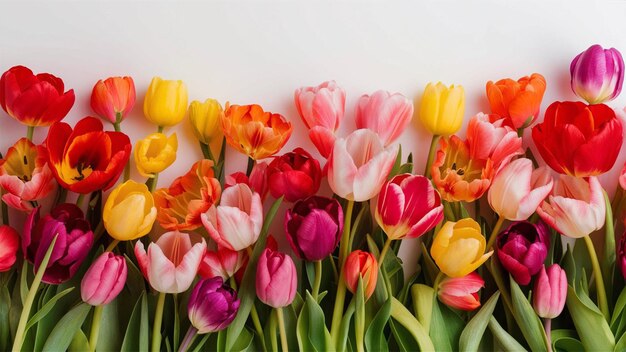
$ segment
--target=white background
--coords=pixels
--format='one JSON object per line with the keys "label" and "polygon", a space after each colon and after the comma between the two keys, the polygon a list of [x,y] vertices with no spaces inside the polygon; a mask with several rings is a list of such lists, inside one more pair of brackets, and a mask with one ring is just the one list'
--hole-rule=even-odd
{"label": "white background", "polygon": [[[123,3],[61,2],[0,2],[0,72],[22,63],[37,72],[50,72],[64,79],[66,87],[75,89],[76,103],[65,121],[73,123],[90,113],[89,98],[93,85],[98,79],[119,75],[131,75],[136,81],[137,103],[132,115],[121,125],[134,141],[155,130],[142,116],[142,103],[145,90],[153,76],[184,80],[189,90],[190,100],[212,98],[239,104],[258,103],[268,110],[285,115],[294,124],[294,133],[284,151],[300,146],[313,150],[293,103],[293,90],[304,85],[316,85],[328,79],[335,79],[347,92],[347,112],[340,131],[343,136],[353,129],[354,104],[359,95],[381,89],[402,93],[418,102],[427,82],[440,80],[447,84],[462,84],[466,91],[466,121],[476,112],[489,110],[484,93],[486,81],[508,77],[516,79],[537,71],[546,77],[548,84],[541,111],[553,100],[576,100],[569,87],[569,64],[574,56],[594,43],[618,48],[626,55],[626,1],[597,2],[491,1],[469,2],[434,1],[430,2],[322,2],[314,1],[280,2],[157,3],[139,2]],[[174,177],[184,173],[202,155],[186,121],[167,132],[176,130],[179,140],[178,160],[161,176],[159,186],[167,186]],[[400,139],[404,150],[414,152],[418,172],[422,171],[431,137],[416,120]],[[0,111],[0,149],[4,152],[27,129]],[[611,193],[626,155],[622,152],[612,172],[601,178]],[[230,151],[227,171],[245,168],[245,157]],[[609,105],[621,111],[626,104],[625,93]],[[34,134],[38,143],[44,139],[46,131],[42,127]],[[531,140],[527,132],[525,144]]]}

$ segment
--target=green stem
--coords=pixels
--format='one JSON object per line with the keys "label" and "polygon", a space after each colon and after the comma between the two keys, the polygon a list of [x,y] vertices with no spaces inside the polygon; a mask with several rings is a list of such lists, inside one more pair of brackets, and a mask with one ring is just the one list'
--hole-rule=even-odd
{"label": "green stem", "polygon": [[154,321],[152,336],[152,343],[151,352],[159,352],[160,350],[162,336],[161,335],[161,328],[164,308],[165,302],[166,293],[163,292],[159,292],[158,300],[157,302]]}
{"label": "green stem", "polygon": [[104,252],[109,252],[113,251],[114,248],[118,245],[120,241],[118,240],[113,240],[108,246],[105,250]]}
{"label": "green stem", "polygon": [[179,338],[180,328],[180,321],[178,305],[178,293],[174,293],[173,295],[174,307],[174,332],[173,336],[174,350],[178,349]]}
{"label": "green stem", "polygon": [[90,333],[89,346],[91,352],[94,352],[96,349],[99,333],[100,323],[103,310],[103,305],[98,305],[100,306],[95,306],[93,314],[91,329]]}
{"label": "green stem", "polygon": [[165,126],[158,126],[157,128],[157,132],[159,133],[163,133],[164,127]]}
{"label": "green stem", "polygon": [[277,328],[277,318],[275,310],[274,312],[270,313],[269,327],[270,331],[269,330],[270,344],[269,349],[274,352],[278,350],[277,336],[276,332]]}
{"label": "green stem", "polygon": [[204,158],[207,159],[211,160],[214,162],[216,162],[216,160],[215,160],[211,150],[210,145],[206,144],[202,142],[199,142]]}
{"label": "green stem", "polygon": [[27,126],[27,132],[26,136],[28,140],[32,142],[33,138],[33,137],[35,126]]}
{"label": "green stem", "polygon": [[149,187],[150,192],[153,193],[156,189],[157,184],[158,182],[158,178],[159,174],[155,172],[154,177],[150,178],[149,181],[150,182]]}
{"label": "green stem", "polygon": [[354,201],[349,200],[347,206],[346,212],[344,214],[344,223],[343,234],[340,243],[339,262],[339,266],[340,270],[343,269],[343,264],[351,249],[349,244],[351,243],[351,221],[354,205]]}
{"label": "green stem", "polygon": [[593,269],[596,286],[596,290],[598,305],[600,310],[604,316],[607,321],[610,319],[609,311],[603,277],[593,243],[588,235],[583,238],[587,247]]}
{"label": "green stem", "polygon": [[250,176],[253,169],[255,165],[255,160],[250,157],[248,159],[246,175],[249,176]]}
{"label": "green stem", "polygon": [[[365,317],[361,314],[365,312],[360,309],[355,309],[355,339],[357,352],[364,352],[364,344],[363,346],[364,339],[365,321]],[[356,297],[353,297],[353,301],[356,301]],[[356,308],[356,303],[355,306]]]}
{"label": "green stem", "polygon": [[486,246],[486,251],[490,251],[496,239],[505,220],[505,218],[501,216],[499,216],[497,221],[494,227],[490,237]]}
{"label": "green stem", "polygon": [[390,248],[392,242],[391,238],[387,238],[385,242],[382,250],[380,253],[378,260],[379,267],[382,267],[386,254]]}
{"label": "green stem", "polygon": [[66,202],[68,190],[66,188],[60,187],[59,188],[59,192],[57,198],[56,204],[61,204]]}
{"label": "green stem", "polygon": [[250,314],[256,331],[258,336],[261,341],[262,349],[264,352],[266,349],[265,340],[263,331],[262,327],[256,307],[253,302]]}
{"label": "green stem", "polygon": [[543,319],[544,324],[544,328],[546,335],[547,339],[546,341],[547,347],[546,345],[547,349],[548,352],[552,352],[551,333],[551,320],[550,318],[547,318]]}
{"label": "green stem", "polygon": [[438,287],[441,281],[445,278],[445,274],[443,272],[439,272],[434,282],[433,286],[435,294],[436,295],[437,295]]}
{"label": "green stem", "polygon": [[439,140],[441,136],[437,135],[433,135],[430,146],[427,160],[424,173],[425,177],[430,177],[430,169],[433,161],[437,146]]}
{"label": "green stem", "polygon": [[85,196],[84,194],[79,194],[78,198],[77,196],[76,205],[79,207],[81,207],[82,204]]}
{"label": "green stem", "polygon": [[187,351],[189,347],[190,347],[197,336],[197,334],[198,330],[192,325],[190,325],[182,343],[178,350],[179,352],[183,352]]}
{"label": "green stem", "polygon": [[280,308],[276,308],[277,315],[279,328],[282,350],[284,352],[288,352],[289,350],[286,332],[285,325],[284,317],[283,313],[282,308],[278,307]]}
{"label": "green stem", "polygon": [[322,269],[322,260],[318,260],[314,262],[315,274],[314,283],[312,289],[312,295],[313,299],[317,302],[319,293],[320,285],[321,287]]}
{"label": "green stem", "polygon": [[339,276],[336,264],[335,263],[332,253],[329,256],[329,261],[331,265],[333,272],[335,281],[337,281],[339,278]]}
{"label": "green stem", "polygon": [[24,302],[18,325],[16,332],[12,351],[21,351],[24,342],[26,325],[29,318],[31,309],[44,274],[46,270],[57,239],[58,235],[55,235],[35,275],[33,282],[29,290],[25,301]]}

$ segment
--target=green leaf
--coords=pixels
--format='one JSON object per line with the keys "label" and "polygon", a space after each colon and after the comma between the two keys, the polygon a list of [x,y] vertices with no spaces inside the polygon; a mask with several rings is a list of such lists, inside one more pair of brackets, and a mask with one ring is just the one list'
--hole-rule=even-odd
{"label": "green leaf", "polygon": [[459,342],[465,323],[456,313],[452,311],[446,306],[440,303],[437,298],[433,296],[432,314],[429,333],[437,350],[448,350],[455,351],[459,349]]}
{"label": "green leaf", "polygon": [[423,326],[427,332],[429,332],[431,321],[433,306],[433,299],[435,292],[432,287],[421,284],[416,284],[412,286],[411,291],[415,313],[416,318]]}
{"label": "green leaf", "polygon": [[566,303],[580,339],[585,349],[589,351],[609,351],[614,349],[615,345],[615,339],[603,315],[598,308],[584,292],[577,293],[572,286],[568,286],[568,291]]}
{"label": "green leaf", "polygon": [[121,347],[121,351],[147,351],[149,347],[148,304],[145,290],[139,296],[132,312]]}
{"label": "green leaf", "polygon": [[394,297],[390,297],[391,301],[391,316],[409,332],[422,351],[429,351],[434,350],[434,346],[427,332],[420,322],[410,313],[406,307]]}
{"label": "green leaf", "polygon": [[423,263],[422,267],[426,277],[429,282],[434,282],[436,278],[440,271],[430,256],[429,252],[424,243],[422,241],[421,246],[421,256]]}
{"label": "green leaf", "polygon": [[389,174],[387,179],[389,180],[400,173],[400,170],[402,162],[402,149],[401,145],[399,145],[398,150],[398,152],[393,166]]}
{"label": "green leaf", "polygon": [[89,344],[88,340],[86,336],[82,330],[78,330],[77,332],[72,339],[72,340],[68,348],[68,352],[80,352],[89,351]]}
{"label": "green leaf", "polygon": [[97,351],[119,351],[120,349],[122,336],[121,335],[119,324],[118,299],[115,299],[105,306],[103,308],[100,324],[99,336],[96,348]]}
{"label": "green leaf", "polygon": [[365,299],[363,289],[363,282],[361,277],[359,276],[357,288],[354,298],[356,303],[355,306],[355,340],[361,347],[364,341],[365,325]]}
{"label": "green leaf", "polygon": [[615,304],[611,319],[610,326],[614,336],[622,336],[626,330],[626,315],[624,312],[624,308],[626,305],[626,288],[621,291],[621,292]]}
{"label": "green leaf", "polygon": [[330,335],[326,327],[324,313],[322,309],[309,293],[308,291],[306,299],[297,322],[297,337],[299,349],[301,351],[327,351],[332,349]]}
{"label": "green leaf", "polygon": [[0,351],[9,351],[11,333],[10,332],[10,323],[9,314],[11,306],[11,297],[7,285],[2,285],[0,288]]}
{"label": "green leaf", "polygon": [[383,332],[386,325],[389,320],[391,312],[391,301],[389,298],[383,305],[374,317],[366,331],[365,336],[365,346],[367,351],[389,351],[389,348]]}
{"label": "green leaf", "polygon": [[459,342],[459,349],[463,351],[477,351],[486,328],[488,326],[489,320],[492,315],[500,295],[500,291],[496,291],[483,306],[475,316],[469,321],[461,334]]}
{"label": "green leaf", "polygon": [[341,351],[346,350],[346,345],[348,338],[352,317],[355,311],[355,300],[351,300],[346,310],[343,315],[339,331],[339,336],[337,340],[337,350]]}
{"label": "green leaf", "polygon": [[613,284],[613,273],[615,266],[616,252],[615,239],[614,226],[611,202],[606,191],[603,192],[606,208],[605,230],[604,253],[601,262],[601,270],[606,289],[606,293],[608,302],[612,302]]}
{"label": "green leaf", "polygon": [[[397,346],[397,350],[404,352],[412,352],[416,350],[416,342],[413,336],[409,331],[396,321],[390,318],[389,325],[395,342]],[[392,349],[395,350],[395,348]]]}
{"label": "green leaf", "polygon": [[25,331],[27,331],[38,322],[48,314],[54,307],[57,301],[70,292],[75,288],[69,288],[62,291],[55,295],[46,302],[39,311],[36,312],[28,321],[26,325]]}
{"label": "green leaf", "polygon": [[506,351],[526,351],[526,349],[501,326],[495,318],[496,317],[491,316],[489,320],[489,327],[492,333],[499,343],[504,349]]}
{"label": "green leaf", "polygon": [[238,338],[235,342],[232,347],[231,352],[240,352],[255,351],[253,342],[254,340],[254,334],[250,332],[247,328],[244,328]]}
{"label": "green leaf", "polygon": [[517,283],[510,277],[511,296],[513,307],[513,315],[527,343],[532,351],[547,351],[547,338],[542,324],[528,300]]}
{"label": "green leaf", "polygon": [[574,352],[583,351],[584,349],[582,343],[576,338],[578,337],[575,330],[569,330],[561,329],[559,330],[552,330],[551,334],[553,351],[558,352]]}
{"label": "green leaf", "polygon": [[85,303],[81,303],[73,308],[66,314],[61,319],[56,327],[53,329],[45,343],[43,349],[45,351],[63,351],[67,349],[78,331],[81,327],[88,314],[91,309],[91,306]]}

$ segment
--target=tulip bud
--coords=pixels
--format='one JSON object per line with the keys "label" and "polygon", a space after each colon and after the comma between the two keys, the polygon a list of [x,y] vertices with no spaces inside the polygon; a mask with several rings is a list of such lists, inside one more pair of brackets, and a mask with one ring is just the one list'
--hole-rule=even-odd
{"label": "tulip bud", "polygon": [[541,221],[535,224],[525,221],[512,223],[508,228],[498,235],[496,243],[497,253],[499,260],[504,268],[511,274],[516,282],[521,285],[529,285],[532,276],[539,272],[542,267],[548,252],[549,241],[548,227]]}
{"label": "tulip bud", "polygon": [[129,180],[122,184],[117,186],[110,194],[104,206],[102,218],[106,229],[110,236],[117,240],[122,241],[133,240],[144,236],[150,231],[156,218],[157,212],[152,195],[145,184]]}
{"label": "tulip bud", "polygon": [[97,115],[113,124],[120,123],[134,107],[136,95],[134,82],[132,77],[111,77],[104,80],[99,80],[93,88],[91,96],[91,107]]}
{"label": "tulip bud", "polygon": [[8,271],[12,267],[16,260],[17,251],[18,251],[20,243],[20,237],[16,230],[11,227],[7,225],[2,225],[0,228],[0,272]]}
{"label": "tulip bud", "polygon": [[208,145],[214,140],[222,136],[222,130],[220,125],[221,119],[224,114],[222,107],[216,99],[208,99],[203,102],[197,101],[192,101],[188,110],[189,120],[191,124],[192,130],[197,139],[202,143]]}
{"label": "tulip bud", "polygon": [[143,109],[145,117],[152,123],[158,126],[172,126],[177,124],[184,118],[187,108],[188,95],[186,86],[181,80],[164,80],[159,77],[154,77],[149,86],[145,96]]}
{"label": "tulip bud", "polygon": [[357,129],[364,128],[370,129],[378,134],[386,146],[390,144],[397,139],[406,128],[413,116],[414,109],[413,102],[400,93],[391,94],[386,91],[378,90],[370,96],[366,95],[361,96],[357,104],[355,120]]}
{"label": "tulip bud", "polygon": [[275,158],[269,165],[267,169],[267,178],[270,192],[273,197],[278,198],[282,196],[289,202],[294,202],[316,194],[320,186],[322,176],[322,172],[318,161],[311,156],[308,152],[301,148],[297,148],[290,152]]}
{"label": "tulip bud", "polygon": [[236,296],[236,292],[226,285],[224,285],[221,277],[213,277],[215,278],[204,279],[199,281],[194,288],[189,299],[188,308],[188,316],[190,321],[194,328],[198,330],[197,334],[204,334],[219,331],[224,329],[233,321],[237,314],[240,303]]}
{"label": "tulip bud", "polygon": [[538,316],[542,318],[552,319],[560,315],[564,307],[566,301],[568,286],[566,272],[557,264],[553,264],[546,271],[545,267],[542,267],[536,279],[533,294],[533,306]]}
{"label": "tulip bud", "polygon": [[343,211],[338,201],[334,199],[318,196],[313,196],[294,203],[294,207],[286,211],[284,226],[287,239],[291,247],[298,257],[310,261],[322,260],[332,253],[337,246],[341,238],[343,223]]}
{"label": "tulip bud", "polygon": [[176,156],[178,145],[176,133],[174,133],[168,137],[162,133],[152,133],[145,138],[137,141],[134,151],[134,157],[137,168],[140,174],[145,177],[153,178],[155,174],[162,172],[176,160]]}
{"label": "tulip bud", "polygon": [[457,85],[451,85],[449,88],[440,82],[436,84],[429,83],[426,87],[424,91],[420,107],[420,119],[426,129],[434,135],[448,136],[453,134],[458,131],[462,124],[465,105],[465,98],[463,86]]}
{"label": "tulip bud", "polygon": [[335,81],[329,81],[323,83],[316,87],[302,87],[296,90],[294,96],[295,104],[299,114],[308,129],[312,129],[316,127],[320,127],[331,130],[333,132],[337,130],[345,112],[345,91],[337,85]]}
{"label": "tulip bud", "polygon": [[455,278],[451,278],[447,277],[440,282],[437,291],[438,297],[440,301],[450,307],[466,311],[471,311],[477,308],[481,305],[478,295],[478,291],[485,285],[484,280],[477,273],[473,272],[463,277]]}
{"label": "tulip bud", "polygon": [[115,299],[124,287],[127,277],[127,267],[126,262],[123,256],[113,254],[112,252],[105,252],[96,259],[91,265],[85,274],[81,282],[81,297],[83,301],[93,306],[106,305]]}
{"label": "tulip bud", "polygon": [[256,292],[259,299],[264,303],[274,308],[280,308],[290,305],[294,299],[297,288],[297,274],[295,265],[291,257],[285,254],[266,248],[262,253],[258,260],[256,277]]}
{"label": "tulip bud", "polygon": [[624,64],[623,59],[619,51],[615,48],[605,49],[596,44],[576,56],[573,60],[570,66],[571,80],[571,88],[579,97],[585,100],[590,104],[597,104],[612,100],[620,94],[624,78]]}
{"label": "tulip bud", "polygon": [[355,293],[358,288],[359,278],[361,278],[363,286],[364,294],[366,300],[372,295],[375,289],[378,275],[378,263],[375,257],[370,253],[359,250],[355,250],[347,256],[344,266],[344,279],[347,287],[350,292]]}

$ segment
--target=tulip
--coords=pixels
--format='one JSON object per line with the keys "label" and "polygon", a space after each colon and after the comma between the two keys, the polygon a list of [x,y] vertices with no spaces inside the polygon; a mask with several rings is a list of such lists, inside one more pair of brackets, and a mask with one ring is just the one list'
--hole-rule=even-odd
{"label": "tulip", "polygon": [[535,224],[525,221],[512,223],[508,228],[498,235],[496,242],[496,251],[498,258],[505,270],[509,272],[517,283],[521,285],[528,285],[533,275],[537,274],[542,267],[548,253],[549,241],[549,228],[542,222]]}
{"label": "tulip", "polygon": [[180,80],[164,80],[159,77],[154,77],[151,82],[145,95],[143,108],[145,117],[152,123],[158,126],[164,127],[173,126],[181,122],[185,115],[188,104],[188,95],[186,85]]}
{"label": "tulip", "polygon": [[558,317],[561,313],[566,302],[568,287],[566,272],[557,264],[553,264],[546,270],[543,265],[536,280],[533,292],[533,307],[538,316],[542,318],[551,319]]}
{"label": "tulip", "polygon": [[153,133],[141,140],[137,141],[134,151],[134,157],[137,168],[140,174],[145,177],[153,178],[158,173],[162,172],[176,160],[176,156],[178,145],[176,133],[174,133],[168,137],[162,133]]}
{"label": "tulip", "polygon": [[603,227],[604,226],[606,209],[602,186],[597,178],[593,176],[589,177],[588,181],[584,179],[566,175],[559,175],[555,182],[552,194],[548,196],[537,210],[538,215],[549,225],[560,233],[568,237],[575,238],[582,238]]}
{"label": "tulip", "polygon": [[346,138],[338,138],[328,161],[328,181],[333,192],[343,198],[354,201],[365,201],[374,197],[379,193],[393,166],[397,155],[397,147],[385,148],[383,143],[375,132],[367,129],[360,129],[353,132]]}
{"label": "tulip", "polygon": [[309,137],[320,153],[324,158],[328,158],[333,146],[335,139],[334,134],[339,127],[340,123],[343,118],[345,110],[345,91],[333,81],[329,81],[323,83],[316,87],[302,87],[296,90],[294,98],[296,107],[299,114],[309,131]]}
{"label": "tulip", "polygon": [[236,274],[241,268],[247,264],[248,258],[246,251],[234,251],[224,247],[218,246],[216,250],[206,252],[200,265],[198,273],[202,278],[222,277],[225,281]]}
{"label": "tulip", "polygon": [[622,124],[612,109],[604,104],[592,105],[588,106],[580,102],[555,102],[549,106],[545,113],[544,122],[535,126],[532,131],[532,138],[546,164],[559,173],[583,177],[599,175],[608,171],[613,167],[620,150],[623,139]]}
{"label": "tulip", "polygon": [[201,215],[201,220],[209,235],[215,240],[218,245],[237,251],[245,249],[256,242],[260,233],[263,222],[263,207],[259,194],[254,192],[245,184],[238,184],[224,190],[219,206],[212,205],[206,212]]}
{"label": "tulip", "polygon": [[470,120],[465,141],[456,136],[441,139],[439,149],[431,169],[433,182],[439,191],[443,199],[449,202],[460,201],[471,202],[481,197],[488,189],[494,176],[516,156],[523,153],[522,140],[512,128],[504,124],[505,120],[495,115],[488,115],[480,113]]}
{"label": "tulip", "polygon": [[477,273],[473,272],[465,276],[457,278],[444,278],[439,284],[437,290],[438,297],[441,302],[452,308],[467,311],[471,311],[477,308],[481,305],[478,295],[478,291],[484,286],[485,282]]}
{"label": "tulip", "polygon": [[595,44],[576,56],[571,63],[570,67],[571,79],[571,87],[575,94],[586,101],[590,104],[597,104],[612,100],[620,94],[624,78],[624,64],[623,59],[619,51],[614,48],[608,49],[604,49],[599,45]]}
{"label": "tulip", "polygon": [[7,114],[23,124],[29,126],[48,126],[63,119],[74,104],[75,97],[73,89],[65,92],[63,80],[49,73],[41,73],[36,75],[29,69],[23,66],[14,66],[3,74],[0,80],[0,106]]}
{"label": "tulip", "polygon": [[294,300],[297,289],[297,274],[295,265],[291,257],[285,254],[266,248],[261,254],[258,261],[256,276],[256,293],[258,298],[264,303],[274,308],[281,308],[290,305]]}
{"label": "tulip", "polygon": [[189,319],[193,327],[198,330],[197,334],[204,334],[219,331],[225,329],[233,321],[237,314],[240,303],[235,291],[223,283],[223,280],[219,277],[215,277],[201,280],[197,283],[192,292],[187,306]]}
{"label": "tulip", "polygon": [[17,231],[11,227],[7,225],[2,225],[0,228],[0,272],[5,272],[11,269],[17,258],[17,252],[19,248],[20,244],[20,237]]}
{"label": "tulip", "polygon": [[619,186],[624,190],[626,190],[626,164],[625,162],[624,166],[621,171],[620,174],[618,182],[619,182]]}
{"label": "tulip", "polygon": [[261,106],[255,104],[251,105],[228,105],[221,120],[221,124],[227,143],[240,152],[255,160],[263,159],[273,155],[279,151],[285,144],[291,135],[292,129],[292,125],[282,115],[269,112],[264,112]]}
{"label": "tulip", "polygon": [[93,306],[106,305],[115,299],[124,287],[127,276],[127,265],[124,257],[120,255],[116,255],[111,252],[105,252],[98,257],[91,265],[85,274],[81,282],[81,297],[84,302]]}
{"label": "tulip", "polygon": [[45,147],[40,145],[36,146],[26,138],[22,138],[15,143],[8,151],[3,159],[0,159],[0,185],[6,192],[2,197],[3,201],[10,206],[19,210],[29,212],[33,209],[32,203],[40,200],[44,198],[56,188],[54,177],[47,163],[48,153]]}
{"label": "tulip", "polygon": [[451,85],[449,88],[440,82],[436,84],[428,83],[423,94],[419,114],[420,120],[424,126],[431,134],[441,136],[446,136],[454,134],[460,129],[463,119],[465,104],[465,98],[463,86],[457,85]]}
{"label": "tulip", "polygon": [[532,124],[538,117],[540,107],[546,87],[546,82],[544,77],[534,72],[532,75],[523,77],[516,81],[508,78],[500,80],[494,83],[490,80],[486,86],[486,92],[492,112],[506,119],[507,123],[511,125],[515,130],[525,128]]}
{"label": "tulip", "polygon": [[542,170],[537,170],[533,171],[533,165],[531,159],[521,158],[512,162],[503,168],[495,177],[488,191],[488,198],[491,208],[500,216],[513,221],[517,221],[524,220],[530,217],[552,190],[553,184],[552,178],[549,178],[548,183],[541,183],[540,176]]}
{"label": "tulip", "polygon": [[154,204],[154,200],[152,195],[145,184],[129,180],[115,188],[109,196],[104,206],[102,220],[106,229],[110,236],[119,241],[127,241],[136,239],[142,237],[150,232],[157,215],[157,210]]}
{"label": "tulip", "polygon": [[419,175],[402,174],[394,177],[384,185],[378,197],[375,215],[376,221],[391,240],[396,240],[406,238],[417,238],[433,228],[443,220],[443,207],[439,194],[433,187],[430,181],[426,177]]}
{"label": "tulip", "polygon": [[617,249],[617,266],[619,266],[620,270],[621,273],[625,280],[626,280],[626,234],[622,234],[622,236]]}
{"label": "tulip", "polygon": [[161,226],[168,230],[194,230],[202,225],[201,214],[207,211],[211,206],[219,201],[221,190],[219,181],[214,177],[213,164],[211,160],[204,159],[195,163],[192,167],[186,174],[175,179],[172,183],[169,188],[164,188],[158,189],[153,193],[156,208],[157,206],[157,219]]}
{"label": "tulip", "polygon": [[274,159],[268,166],[267,171],[267,177],[270,194],[275,198],[284,197],[286,201],[293,202],[303,199],[316,194],[320,186],[322,176],[322,172],[318,161],[311,156],[308,152],[301,148],[297,148],[292,151]]}
{"label": "tulip", "polygon": [[71,279],[80,267],[93,245],[94,237],[89,224],[85,219],[82,210],[73,204],[61,204],[53,208],[49,214],[42,218],[39,217],[40,207],[35,208],[28,216],[25,223],[22,241],[22,251],[26,260],[33,264],[36,273],[53,239],[57,236],[56,242],[42,280],[43,282],[51,284],[59,284]]}
{"label": "tulip", "polygon": [[264,162],[256,162],[249,177],[243,172],[236,172],[225,177],[225,188],[241,183],[248,185],[250,189],[257,193],[261,196],[261,200],[264,201],[269,191],[269,188],[267,176],[268,163]]}
{"label": "tulip", "polygon": [[134,250],[135,255],[140,268],[144,276],[155,290],[162,293],[180,293],[186,291],[191,285],[197,274],[200,263],[206,251],[206,243],[204,239],[199,236],[175,231],[171,231],[160,236],[156,242],[149,243],[147,253],[141,241],[137,241]]}
{"label": "tulip", "polygon": [[376,132],[386,146],[390,144],[397,139],[406,128],[412,119],[414,109],[413,104],[410,100],[400,93],[391,94],[386,91],[378,90],[370,96],[366,95],[361,96],[357,104],[356,113],[356,125],[357,129],[366,128]]}
{"label": "tulip", "polygon": [[355,250],[348,255],[344,264],[344,279],[349,292],[356,293],[360,277],[363,285],[363,289],[365,300],[369,299],[375,290],[378,274],[378,264],[376,258],[370,253],[359,250]]}
{"label": "tulip", "polygon": [[431,256],[444,274],[450,277],[456,278],[465,276],[474,271],[488,259],[494,252],[484,253],[486,245],[485,238],[481,233],[481,229],[479,224],[471,218],[466,218],[455,222],[447,221],[435,236],[431,248]]}
{"label": "tulip", "polygon": [[131,146],[128,136],[120,132],[103,131],[103,126],[101,121],[93,117],[85,117],[77,123],[73,130],[68,124],[61,122],[56,123],[50,127],[46,141],[49,153],[48,160],[56,180],[65,188],[81,194],[86,194],[98,190],[107,190],[114,185],[122,172],[130,156]]}
{"label": "tulip", "polygon": [[288,242],[296,255],[301,259],[309,261],[315,261],[322,260],[330,255],[338,245],[341,239],[343,224],[343,211],[338,201],[334,199],[318,196],[312,196],[295,203],[293,209],[288,209],[285,215],[284,226],[285,232]]}
{"label": "tulip", "polygon": [[134,106],[136,95],[134,82],[132,77],[124,76],[126,77],[111,77],[104,80],[99,80],[93,88],[91,96],[91,106],[94,112],[99,116],[115,125],[120,123],[130,112]]}
{"label": "tulip", "polygon": [[222,137],[222,130],[220,124],[224,114],[222,107],[216,99],[208,99],[203,102],[197,101],[192,101],[188,110],[189,120],[191,124],[193,133],[200,142],[207,145],[211,144],[211,142]]}

